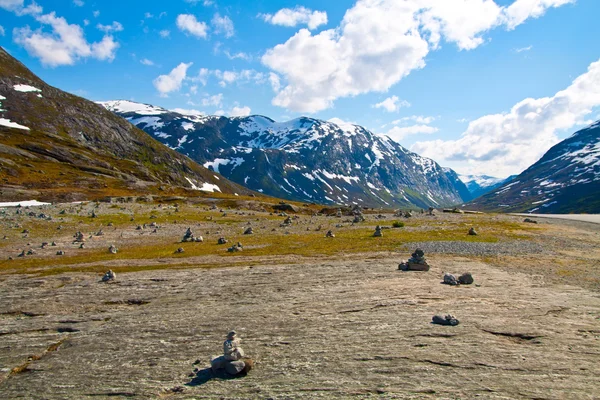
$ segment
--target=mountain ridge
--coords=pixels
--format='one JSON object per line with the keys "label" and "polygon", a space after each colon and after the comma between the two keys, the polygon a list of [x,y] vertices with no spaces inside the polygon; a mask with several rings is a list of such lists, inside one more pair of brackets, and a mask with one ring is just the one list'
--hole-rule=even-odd
{"label": "mountain ridge", "polygon": [[326,121],[309,117],[300,117],[290,121],[278,122],[266,116],[235,117],[187,115],[151,105],[119,100],[99,102],[106,108],[125,118],[168,146],[181,152],[206,167],[217,171],[230,179],[251,189],[277,197],[329,204],[353,204],[365,206],[402,207],[438,207],[459,204],[462,200],[454,183],[450,181],[437,163],[410,151],[385,136],[379,136],[358,125]]}

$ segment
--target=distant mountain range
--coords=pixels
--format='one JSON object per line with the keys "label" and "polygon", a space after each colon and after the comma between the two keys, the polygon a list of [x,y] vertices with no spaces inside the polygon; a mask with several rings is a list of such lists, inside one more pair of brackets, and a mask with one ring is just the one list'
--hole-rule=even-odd
{"label": "distant mountain range", "polygon": [[21,63],[0,47],[0,199],[5,200],[24,200],[34,198],[49,200],[84,200],[111,195],[132,195],[150,193],[189,193],[193,189],[229,193],[250,194],[250,190],[226,180],[152,138],[126,121],[92,102],[70,94],[48,85],[36,76]]}
{"label": "distant mountain range", "polygon": [[491,191],[514,178],[517,175],[513,175],[507,178],[499,178],[493,177],[486,175],[459,175],[459,179],[465,184],[470,194],[470,198],[463,197],[464,201],[469,201],[473,199],[477,198]]}
{"label": "distant mountain range", "polygon": [[121,100],[100,103],[108,110],[115,112],[163,143],[233,181],[259,192],[280,198],[328,204],[355,204],[363,206],[402,207],[440,207],[463,203],[460,190],[466,190],[462,182],[450,180],[444,170],[434,161],[412,152],[387,137],[376,135],[361,126],[303,117],[287,122],[276,122],[265,116],[233,117],[185,115],[158,107]]}
{"label": "distant mountain range", "polygon": [[472,208],[490,211],[514,212],[549,213],[600,213],[600,120],[588,127],[578,131],[568,138],[554,146],[538,161],[516,177],[489,193],[472,201],[469,205]]}

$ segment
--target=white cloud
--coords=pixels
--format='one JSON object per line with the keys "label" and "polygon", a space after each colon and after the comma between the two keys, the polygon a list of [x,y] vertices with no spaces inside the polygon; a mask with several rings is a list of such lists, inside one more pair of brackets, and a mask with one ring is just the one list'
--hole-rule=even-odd
{"label": "white cloud", "polygon": [[531,45],[529,46],[515,49],[515,52],[518,53],[529,51],[534,47]]}
{"label": "white cloud", "polygon": [[73,4],[79,7],[85,6],[84,5],[84,1],[80,0],[73,0]]}
{"label": "white cloud", "polygon": [[204,98],[201,101],[203,106],[207,107],[208,106],[213,106],[221,108],[222,106],[223,94],[219,94],[215,95]]}
{"label": "white cloud", "polygon": [[300,24],[306,24],[309,29],[312,30],[316,29],[319,25],[327,24],[328,20],[326,12],[314,11],[301,6],[298,6],[293,9],[285,8],[281,9],[274,14],[259,14],[259,17],[270,24],[290,27],[294,27]]}
{"label": "white cloud", "polygon": [[577,0],[515,0],[511,5],[504,9],[503,18],[508,29],[513,29],[529,18],[537,18],[543,15],[548,8],[554,8],[575,2]]}
{"label": "white cloud", "polygon": [[0,0],[0,8],[2,8],[9,11],[15,11],[23,8],[24,0]]}
{"label": "white cloud", "polygon": [[396,95],[387,98],[383,101],[372,106],[372,107],[377,108],[382,108],[389,112],[397,112],[402,107],[409,107],[410,103],[404,100],[400,100]]}
{"label": "white cloud", "polygon": [[223,51],[223,52],[227,57],[228,59],[232,60],[237,59],[241,59],[246,61],[250,61],[252,58],[251,56],[246,53],[242,52],[235,53],[233,54],[231,53],[227,50]]}
{"label": "white cloud", "polygon": [[24,0],[0,0],[0,8],[9,11],[13,12],[19,16],[28,15],[38,15],[43,12],[43,8],[33,1],[26,7],[24,5]]}
{"label": "white cloud", "polygon": [[200,82],[204,87],[207,84],[210,73],[209,69],[205,68],[201,68],[198,73],[196,77],[190,79],[194,82]]}
{"label": "white cloud", "polygon": [[528,98],[514,105],[508,113],[487,115],[470,122],[467,129],[458,140],[416,142],[411,149],[425,156],[430,157],[441,163],[461,170],[461,173],[483,173],[495,176],[506,176],[519,173],[539,159],[550,147],[558,142],[557,131],[571,128],[585,121],[587,115],[593,112],[595,107],[600,106],[600,60],[588,66],[588,71],[575,79],[570,86],[552,96],[535,99]]}
{"label": "white cloud", "polygon": [[53,67],[63,65],[73,65],[77,60],[90,57],[102,60],[113,60],[119,44],[115,42],[112,36],[106,35],[100,42],[89,44],[84,36],[83,29],[77,24],[68,24],[64,18],[58,17],[53,13],[47,14],[36,17],[38,22],[52,27],[52,34],[46,33],[41,30],[32,31],[28,26],[23,28],[16,28],[13,32],[15,42],[21,45],[33,56],[39,58],[44,65]]}
{"label": "white cloud", "polygon": [[88,26],[90,23],[91,22],[87,19],[85,19],[83,20],[84,26]]}
{"label": "white cloud", "polygon": [[159,33],[159,34],[162,38],[166,38],[170,36],[170,31],[168,30],[161,30]]}
{"label": "white cloud", "polygon": [[410,135],[423,134],[432,134],[438,131],[438,128],[426,125],[420,124],[404,127],[400,127],[396,126],[392,128],[387,132],[383,135],[390,137],[393,141],[399,142],[406,137]]}
{"label": "white cloud", "polygon": [[235,32],[233,21],[227,16],[221,17],[219,13],[215,13],[211,22],[213,26],[215,33],[219,34],[223,34],[224,36],[228,38],[233,36]]}
{"label": "white cloud", "polygon": [[232,117],[244,117],[250,115],[251,111],[250,107],[246,106],[241,107],[235,106],[234,106],[230,112],[229,115]]}
{"label": "white cloud", "polygon": [[107,25],[97,24],[97,29],[98,29],[108,34],[108,33],[115,32],[123,31],[123,27],[122,24],[116,21],[112,21],[114,22],[110,25]]}
{"label": "white cloud", "polygon": [[220,81],[219,86],[224,87],[235,82],[245,83],[248,82],[253,81],[257,83],[262,83],[265,79],[265,75],[261,73],[254,70],[244,69],[239,72],[235,71],[226,71],[216,70],[212,72]]}
{"label": "white cloud", "polygon": [[3,26],[1,24],[0,26],[0,36],[5,36],[5,30]]}
{"label": "white cloud", "polygon": [[274,91],[277,92],[279,91],[281,86],[280,79],[278,75],[272,72],[270,72],[269,75],[269,81]]}
{"label": "white cloud", "polygon": [[346,13],[339,27],[323,31],[315,35],[303,28],[284,43],[267,50],[262,59],[262,63],[281,76],[286,81],[272,101],[274,105],[301,112],[315,112],[331,107],[336,99],[371,92],[384,92],[413,71],[425,67],[425,58],[429,52],[438,48],[441,40],[456,44],[460,50],[471,50],[485,42],[483,35],[491,29],[500,26],[512,29],[530,17],[539,17],[546,9],[567,3],[571,0],[517,0],[509,7],[498,6],[493,0],[414,0],[410,1],[386,0],[359,0]]}
{"label": "white cloud", "polygon": [[154,15],[153,14],[149,12],[145,12],[144,17],[145,19],[149,19],[154,17]]}
{"label": "white cloud", "polygon": [[199,22],[194,15],[188,14],[179,14],[176,20],[177,27],[183,32],[186,32],[200,38],[207,38],[208,27],[205,22]]}
{"label": "white cloud", "polygon": [[188,68],[193,64],[191,63],[181,63],[168,74],[166,75],[161,75],[154,80],[153,83],[155,87],[160,93],[161,97],[166,97],[170,92],[177,91],[181,88],[183,82],[186,77],[187,72]]}
{"label": "white cloud", "polygon": [[154,62],[148,59],[144,58],[145,59],[140,60],[140,63],[144,65],[151,66],[155,65]]}
{"label": "white cloud", "polygon": [[100,14],[100,11],[99,10],[95,10],[94,12],[93,10],[93,16],[97,18]]}
{"label": "white cloud", "polygon": [[428,125],[432,123],[436,118],[437,117],[429,116],[421,116],[413,115],[411,116],[403,117],[399,119],[392,121],[392,124],[395,125],[401,124],[407,122],[413,122],[417,124],[421,124]]}

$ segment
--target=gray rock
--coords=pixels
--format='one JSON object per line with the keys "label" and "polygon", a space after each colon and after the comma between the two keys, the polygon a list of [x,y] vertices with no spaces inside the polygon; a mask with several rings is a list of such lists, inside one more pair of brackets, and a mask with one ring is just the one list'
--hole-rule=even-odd
{"label": "gray rock", "polygon": [[[111,245],[108,250],[110,254],[116,254],[118,251],[117,247],[115,245]],[[83,248],[82,246],[81,248]]]}
{"label": "gray rock", "polygon": [[473,227],[471,227],[468,232],[468,235],[474,236],[478,234],[477,233]]}
{"label": "gray rock", "polygon": [[451,315],[447,315],[443,317],[439,315],[435,315],[432,319],[432,323],[435,324],[450,326],[455,326],[459,324],[459,320],[455,318],[455,317]]}
{"label": "gray rock", "polygon": [[330,230],[328,230],[325,236],[326,237],[330,238],[334,238],[335,236],[335,234]]}
{"label": "gray rock", "polygon": [[223,244],[227,244],[228,242],[228,240],[223,237],[221,237],[218,239],[218,243],[219,245]]}
{"label": "gray rock", "polygon": [[236,375],[244,370],[245,366],[245,365],[244,361],[240,360],[236,360],[238,361],[229,361],[225,363],[225,370],[228,374],[232,375]]}
{"label": "gray rock", "polygon": [[462,284],[471,284],[475,281],[474,280],[471,274],[472,273],[466,273],[462,274],[458,279],[459,283]]}
{"label": "gray rock", "polygon": [[449,273],[445,273],[443,278],[443,282],[444,284],[453,285],[458,285],[459,283],[457,279],[454,275]]}

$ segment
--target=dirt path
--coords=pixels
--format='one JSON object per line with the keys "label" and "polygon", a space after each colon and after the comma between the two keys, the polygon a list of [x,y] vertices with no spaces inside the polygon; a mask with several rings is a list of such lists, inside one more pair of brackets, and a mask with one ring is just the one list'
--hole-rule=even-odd
{"label": "dirt path", "polygon": [[600,214],[527,214],[519,213],[517,214],[510,214],[513,215],[538,218],[564,219],[565,220],[579,221],[591,223],[600,224]]}
{"label": "dirt path", "polygon": [[[116,284],[100,284],[95,275],[74,274],[45,277],[6,276],[0,284],[0,372],[0,392],[4,398],[209,398],[364,398],[383,394],[385,398],[509,398],[590,399],[597,395],[600,349],[600,295],[580,287],[547,284],[542,277],[506,271],[464,258],[445,256],[429,257],[433,269],[426,273],[396,271],[398,258],[362,255],[359,259],[353,257],[289,264],[171,271],[165,270],[120,274]],[[225,333],[233,328],[240,332],[246,352],[257,361],[255,369],[246,378],[231,380],[206,380],[210,357],[219,354]],[[453,287],[440,284],[443,271],[459,272],[472,271],[476,285]],[[433,314],[453,313],[461,322],[456,328],[431,325]],[[190,378],[196,358],[201,371]]]}

